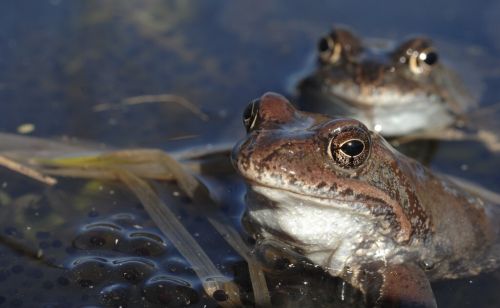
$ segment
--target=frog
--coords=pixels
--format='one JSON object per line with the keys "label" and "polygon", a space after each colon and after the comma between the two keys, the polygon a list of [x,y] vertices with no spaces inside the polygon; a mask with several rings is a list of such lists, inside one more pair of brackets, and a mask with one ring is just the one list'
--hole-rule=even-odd
{"label": "frog", "polygon": [[400,142],[422,139],[446,140],[487,139],[474,134],[465,133],[463,126],[473,127],[469,118],[471,110],[477,110],[479,103],[478,95],[465,85],[461,77],[441,60],[441,56],[432,40],[424,36],[413,36],[401,42],[378,39],[362,39],[347,27],[338,26],[319,40],[317,47],[317,65],[315,70],[297,84],[297,101],[300,108],[304,110],[354,118],[361,121],[371,130],[377,131],[385,137]]}
{"label": "frog", "polygon": [[256,240],[277,242],[289,247],[335,277],[339,277],[363,293],[367,306],[402,306],[437,307],[430,281],[467,277],[498,268],[500,264],[500,204],[497,199],[482,194],[448,177],[434,172],[417,161],[398,152],[379,133],[370,130],[359,120],[312,113],[297,110],[285,97],[275,93],[267,93],[247,105],[242,119],[248,135],[233,147],[231,158],[236,171],[244,178],[248,188],[245,198],[247,208],[246,219]]}

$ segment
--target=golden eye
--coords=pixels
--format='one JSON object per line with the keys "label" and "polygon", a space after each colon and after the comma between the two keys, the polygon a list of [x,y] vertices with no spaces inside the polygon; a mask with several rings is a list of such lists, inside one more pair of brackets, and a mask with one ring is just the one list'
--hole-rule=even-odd
{"label": "golden eye", "polygon": [[348,127],[334,133],[330,140],[328,148],[328,154],[341,168],[351,169],[359,167],[366,161],[370,154],[371,140],[369,134],[369,132],[361,127]]}
{"label": "golden eye", "polygon": [[251,131],[255,125],[257,121],[258,116],[258,112],[260,104],[260,99],[255,99],[257,100],[253,100],[250,104],[248,104],[243,113],[243,123],[247,132]]}
{"label": "golden eye", "polygon": [[340,43],[336,42],[333,37],[329,35],[320,39],[318,43],[318,50],[320,59],[324,62],[333,64],[339,61],[340,57],[341,57],[342,47]]}
{"label": "golden eye", "polygon": [[438,62],[438,54],[433,48],[428,48],[421,51],[414,50],[410,52],[409,59],[409,65],[410,69],[414,74],[418,74],[425,73],[429,72],[434,65]]}

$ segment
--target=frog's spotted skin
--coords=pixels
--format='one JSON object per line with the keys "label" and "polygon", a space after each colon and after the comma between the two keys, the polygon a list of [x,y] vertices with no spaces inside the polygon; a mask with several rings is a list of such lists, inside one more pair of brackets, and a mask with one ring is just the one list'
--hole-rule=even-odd
{"label": "frog's spotted skin", "polygon": [[318,48],[319,57],[317,69],[311,75],[300,82],[298,86],[300,107],[305,110],[355,118],[361,121],[370,129],[389,137],[397,137],[430,130],[436,131],[461,123],[467,111],[478,103],[466,90],[456,74],[439,61],[437,52],[431,41],[422,37],[413,38],[396,46],[368,40],[362,41],[347,29],[337,28],[320,40]]}
{"label": "frog's spotted skin", "polygon": [[[266,94],[247,108],[245,123],[249,134],[233,149],[233,162],[238,171],[248,182],[250,189],[247,195],[248,215],[262,237],[276,239],[296,247],[313,262],[327,269],[332,275],[343,277],[368,294],[373,285],[365,286],[362,277],[367,271],[377,273],[391,281],[390,268],[405,266],[402,270],[414,286],[422,286],[420,278],[426,276],[431,279],[454,278],[476,274],[481,271],[495,268],[498,264],[498,223],[493,220],[498,218],[493,212],[494,206],[462,189],[446,179],[435,175],[417,162],[398,153],[377,134],[371,132],[357,120],[337,118],[297,111],[285,98],[276,94]],[[423,263],[427,268],[427,274],[417,273]],[[419,293],[426,294],[425,287]]]}

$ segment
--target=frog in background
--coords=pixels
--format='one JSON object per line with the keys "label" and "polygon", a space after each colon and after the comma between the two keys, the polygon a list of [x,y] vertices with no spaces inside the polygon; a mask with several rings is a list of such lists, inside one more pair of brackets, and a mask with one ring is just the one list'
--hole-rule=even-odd
{"label": "frog in background", "polygon": [[[500,151],[500,146],[495,135],[488,130],[475,128],[477,123],[470,122],[471,111],[478,110],[478,99],[472,96],[456,73],[443,64],[437,50],[432,41],[424,37],[414,37],[399,44],[376,40],[362,40],[347,28],[337,27],[332,32],[320,39],[317,48],[317,67],[311,74],[300,81],[297,87],[299,107],[304,110],[354,118],[362,122],[369,128],[398,143],[422,139],[447,140],[462,140],[469,139],[482,141],[490,150]],[[464,130],[464,128],[474,128],[473,132]]]}

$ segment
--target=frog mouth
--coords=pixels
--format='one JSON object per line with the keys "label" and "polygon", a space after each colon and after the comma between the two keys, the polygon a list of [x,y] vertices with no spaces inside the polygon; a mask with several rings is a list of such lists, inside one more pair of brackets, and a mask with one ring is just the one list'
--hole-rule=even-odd
{"label": "frog mouth", "polygon": [[364,110],[368,110],[374,107],[373,104],[368,103],[364,100],[360,99],[357,99],[350,95],[341,94],[342,91],[331,89],[332,90],[327,90],[327,93],[325,95],[328,100],[332,101],[335,105],[347,110],[351,112],[355,111]]}
{"label": "frog mouth", "polygon": [[402,93],[393,89],[383,88],[379,86],[369,87],[368,85],[366,91],[376,91],[372,94],[363,96],[363,89],[354,90],[347,85],[334,85],[331,89],[327,90],[326,96],[336,104],[343,105],[345,109],[350,109],[357,112],[370,110],[374,108],[381,107],[387,108],[403,106],[412,106],[418,99],[419,94],[423,95],[423,93],[414,92],[402,94]]}
{"label": "frog mouth", "polygon": [[[351,200],[339,196],[333,197],[334,196],[327,197],[311,195],[303,192],[299,192],[294,190],[265,184],[248,179],[246,179],[251,193],[259,196],[256,201],[268,207],[277,208],[287,205],[287,202],[300,202],[307,206],[313,206],[319,208],[335,208],[339,210],[345,210],[355,212],[360,212],[360,215],[367,216],[370,214],[365,210],[361,210],[367,206],[361,206],[359,201]],[[378,206],[373,204],[369,207]]]}

